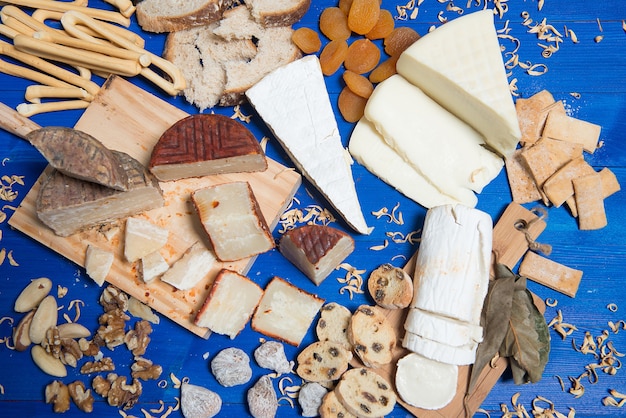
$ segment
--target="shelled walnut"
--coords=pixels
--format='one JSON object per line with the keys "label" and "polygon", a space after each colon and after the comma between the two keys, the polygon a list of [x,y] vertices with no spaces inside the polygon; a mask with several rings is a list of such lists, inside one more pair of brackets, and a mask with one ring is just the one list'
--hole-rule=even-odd
{"label": "shelled walnut", "polygon": [[82,381],[76,381],[68,384],[69,393],[72,399],[79,409],[84,412],[89,413],[93,412],[93,405],[94,399],[90,389],[87,389]]}
{"label": "shelled walnut", "polygon": [[95,393],[107,399],[111,386],[111,382],[106,378],[98,374],[92,381],[92,387]]}
{"label": "shelled walnut", "polygon": [[83,364],[80,370],[81,374],[90,374],[94,373],[111,371],[115,370],[115,366],[111,357],[105,357],[98,361],[89,361]]}
{"label": "shelled walnut", "polygon": [[45,391],[45,402],[53,405],[53,411],[56,413],[62,413],[67,411],[70,407],[70,394],[68,386],[60,381],[56,380],[46,386]]}
{"label": "shelled walnut", "polygon": [[154,380],[159,378],[162,372],[162,368],[160,365],[156,365],[151,361],[142,357],[135,357],[135,362],[131,366],[131,375],[133,378],[140,379],[145,381],[150,380]]}
{"label": "shelled walnut", "polygon": [[125,410],[132,408],[137,402],[142,392],[142,385],[138,379],[133,379],[131,384],[127,384],[127,378],[124,376],[119,376],[111,372],[106,378],[112,383],[108,391],[107,400],[108,404],[112,406],[121,407]]}
{"label": "shelled walnut", "polygon": [[105,345],[104,341],[100,335],[96,334],[91,341],[81,337],[78,341],[79,346],[84,356],[96,356],[100,351],[101,347]]}
{"label": "shelled walnut", "polygon": [[82,359],[83,353],[79,346],[78,342],[73,339],[65,338],[67,339],[61,339],[61,351],[60,360],[65,364],[72,367],[76,367],[78,360]]}
{"label": "shelled walnut", "polygon": [[58,359],[60,359],[61,355],[61,340],[59,336],[59,332],[57,327],[53,326],[48,329],[45,333],[45,335],[40,344],[45,350],[49,354]]}
{"label": "shelled walnut", "polygon": [[102,292],[100,297],[99,302],[103,307],[106,313],[115,309],[119,309],[124,312],[128,311],[128,306],[129,300],[127,295],[115,287],[113,286],[107,286]]}
{"label": "shelled walnut", "polygon": [[108,348],[112,349],[120,345],[124,344],[125,332],[125,326],[130,317],[124,313],[124,311],[118,308],[115,308],[106,312],[99,317],[99,322],[100,326],[97,331],[97,335],[100,336]]}
{"label": "shelled walnut", "polygon": [[148,345],[151,340],[149,336],[151,334],[152,330],[151,324],[147,320],[142,320],[135,323],[134,329],[127,332],[124,339],[128,349],[131,350],[134,356],[140,356],[145,354]]}

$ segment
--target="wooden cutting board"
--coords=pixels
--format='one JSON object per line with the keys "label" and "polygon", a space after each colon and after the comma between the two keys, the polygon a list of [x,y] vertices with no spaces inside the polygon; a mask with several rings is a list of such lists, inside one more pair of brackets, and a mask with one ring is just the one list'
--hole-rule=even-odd
{"label": "wooden cutting board", "polygon": [[[210,333],[208,329],[195,326],[192,320],[204,301],[213,279],[221,268],[228,268],[246,275],[254,261],[254,257],[231,263],[217,263],[209,269],[204,279],[189,291],[180,291],[157,279],[150,284],[145,284],[138,276],[136,265],[124,261],[123,252],[124,222],[111,225],[103,225],[65,238],[57,236],[36,217],[35,202],[45,171],[35,184],[11,218],[9,224],[79,265],[84,267],[86,247],[90,244],[113,251],[116,259],[106,281],[118,287],[194,333],[206,339]],[[161,253],[171,265],[195,242],[202,241],[208,244],[208,239],[197,218],[190,200],[190,193],[200,188],[233,181],[246,181],[250,183],[268,225],[273,230],[278,223],[280,216],[291,200],[301,183],[301,176],[296,172],[268,158],[268,168],[265,172],[218,175],[160,183],[165,199],[165,206],[141,215],[170,231],[168,242]],[[74,127],[97,138],[109,148],[127,153],[146,166],[153,147],[165,130],[188,114],[121,78],[113,76],[106,81],[98,95],[85,111]]]}
{"label": "wooden cutting board", "polygon": [[[493,251],[499,262],[513,269],[529,248],[526,232],[519,226],[526,226],[526,230],[530,239],[536,239],[545,228],[547,224],[530,211],[515,203],[511,203],[506,209],[494,227],[493,236]],[[460,366],[459,371],[456,394],[452,401],[443,408],[436,410],[426,410],[412,406],[398,398],[398,402],[402,404],[413,415],[420,418],[441,418],[466,417],[465,393],[469,382],[471,366]],[[486,366],[479,378],[473,392],[467,399],[467,406],[468,416],[472,416],[480,406],[508,366],[508,360],[500,358],[491,365]],[[394,350],[392,362],[374,370],[394,385],[397,361],[411,352],[401,346],[401,339],[404,334],[404,324],[408,309],[385,310],[387,319],[394,327],[399,340]],[[412,276],[414,272],[416,253],[406,264],[405,270]],[[542,301],[535,297],[535,302],[542,312],[545,308]],[[352,361],[354,366],[361,366],[356,357]]]}

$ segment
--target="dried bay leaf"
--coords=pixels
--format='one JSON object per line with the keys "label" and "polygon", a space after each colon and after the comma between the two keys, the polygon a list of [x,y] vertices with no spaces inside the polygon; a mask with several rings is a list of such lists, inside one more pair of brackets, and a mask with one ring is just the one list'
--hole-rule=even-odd
{"label": "dried bay leaf", "polygon": [[515,384],[533,383],[540,380],[549,357],[550,343],[548,328],[544,317],[535,305],[531,294],[526,288],[526,278],[518,276],[516,280],[515,291],[513,295],[511,315],[509,322],[509,329],[500,348],[500,355],[509,359]]}
{"label": "dried bay leaf", "polygon": [[476,354],[476,359],[472,367],[470,379],[467,392],[471,393],[476,383],[479,376],[484,368],[498,352],[509,329],[509,320],[511,313],[514,289],[516,276],[504,264],[495,264],[495,279],[490,282],[488,292],[486,296],[482,311],[481,324],[484,329],[483,341],[479,344]]}

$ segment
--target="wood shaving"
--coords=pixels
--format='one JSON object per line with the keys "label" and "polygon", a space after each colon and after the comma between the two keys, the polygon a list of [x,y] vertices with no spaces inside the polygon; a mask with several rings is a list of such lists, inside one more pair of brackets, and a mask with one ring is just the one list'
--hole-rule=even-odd
{"label": "wood shaving", "polygon": [[298,208],[291,208],[295,204],[301,203],[294,197],[287,208],[280,217],[279,222],[281,226],[278,232],[283,233],[289,230],[293,229],[302,224],[316,224],[327,225],[336,221],[336,219],[329,210],[318,205],[310,205],[302,209]]}
{"label": "wood shaving", "polygon": [[57,288],[57,298],[60,299],[66,296],[68,292],[68,288],[60,285],[58,285]]}
{"label": "wood shaving", "polygon": [[360,294],[364,293],[363,286],[364,280],[362,276],[367,270],[359,270],[347,263],[342,263],[335,269],[343,269],[347,271],[346,275],[342,278],[337,278],[338,282],[345,285],[339,289],[339,293],[343,295],[346,291],[349,293],[349,297],[352,301],[354,294]]}
{"label": "wood shaving", "polygon": [[551,320],[548,324],[548,328],[552,328],[560,335],[563,340],[577,330],[576,326],[568,323],[563,322],[563,318],[562,311],[558,309],[557,316]]}
{"label": "wood shaving", "polygon": [[269,140],[269,137],[265,136],[261,139],[260,143],[261,149],[262,147],[263,152],[266,152],[267,144]]}
{"label": "wood shaving", "polygon": [[404,222],[402,212],[398,211],[400,204],[399,201],[389,213],[388,207],[384,207],[377,211],[370,212],[378,219],[384,217],[388,218],[387,223],[393,223],[399,225],[404,225]]}
{"label": "wood shaving", "polygon": [[4,395],[5,394],[5,390],[3,385],[0,384],[0,395]]}
{"label": "wood shaving", "polygon": [[81,306],[85,307],[85,302],[79,299],[75,299],[70,302],[68,306],[68,311],[71,311],[73,308],[76,312],[73,321],[69,321],[72,322],[77,322],[79,319],[81,315]]}
{"label": "wood shaving", "polygon": [[546,298],[545,302],[546,306],[551,307],[556,307],[558,304],[558,300],[551,298]]}
{"label": "wood shaving", "polygon": [[234,109],[234,113],[231,117],[231,119],[235,119],[240,120],[246,123],[249,123],[252,117],[251,115],[246,115],[241,112],[241,110],[240,105],[235,105],[233,111]]}
{"label": "wood shaving", "polygon": [[626,404],[626,394],[621,393],[613,389],[609,390],[610,396],[605,397],[602,401],[603,405],[608,406],[618,407],[620,408]]}
{"label": "wood shaving", "polygon": [[613,303],[609,303],[607,306],[607,309],[612,312],[617,312],[618,308],[617,304]]}
{"label": "wood shaving", "polygon": [[389,240],[385,239],[383,244],[379,245],[375,245],[368,248],[371,250],[376,251],[380,251],[388,247],[388,241]]}
{"label": "wood shaving", "polygon": [[413,245],[420,242],[421,238],[420,239],[421,230],[412,231],[405,235],[400,232],[386,232],[386,236],[387,236],[395,243],[401,244],[402,243],[409,243]]}
{"label": "wood shaving", "polygon": [[0,318],[0,325],[6,322],[11,326],[13,326],[14,322],[14,320],[13,318],[8,316],[3,316],[5,317]]}

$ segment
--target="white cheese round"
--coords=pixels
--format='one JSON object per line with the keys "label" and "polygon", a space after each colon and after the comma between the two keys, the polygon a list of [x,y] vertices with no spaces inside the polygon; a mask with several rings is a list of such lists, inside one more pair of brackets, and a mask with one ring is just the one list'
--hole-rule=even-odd
{"label": "white cheese round", "polygon": [[396,388],[401,399],[412,406],[429,410],[436,410],[444,407],[453,399],[456,393],[458,374],[458,366],[439,362],[427,358],[415,353],[410,353],[398,361],[396,375]]}

